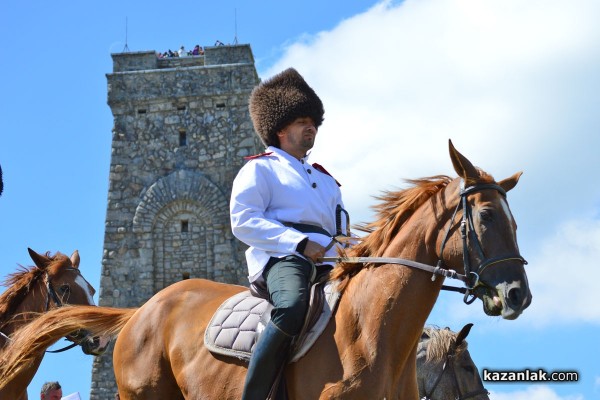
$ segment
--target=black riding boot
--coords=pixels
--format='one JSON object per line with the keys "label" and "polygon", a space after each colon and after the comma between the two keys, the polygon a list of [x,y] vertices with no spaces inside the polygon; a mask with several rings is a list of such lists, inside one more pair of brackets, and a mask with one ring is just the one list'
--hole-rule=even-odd
{"label": "black riding boot", "polygon": [[265,400],[269,394],[273,383],[287,358],[290,344],[293,337],[288,335],[275,326],[272,322],[269,322],[259,338],[251,357],[247,372],[242,400]]}

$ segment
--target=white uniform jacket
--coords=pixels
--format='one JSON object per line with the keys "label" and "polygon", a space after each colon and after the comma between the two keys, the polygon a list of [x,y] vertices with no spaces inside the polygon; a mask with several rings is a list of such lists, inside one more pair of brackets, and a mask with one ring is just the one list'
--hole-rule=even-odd
{"label": "white uniform jacket", "polygon": [[[270,257],[282,257],[296,253],[296,247],[306,237],[326,247],[330,244],[332,236],[336,234],[336,205],[343,206],[340,189],[335,179],[311,166],[305,158],[299,160],[278,148],[269,146],[264,155],[249,160],[240,170],[233,183],[230,205],[230,215],[233,234],[240,240],[250,246],[246,252],[250,283],[260,277]],[[283,224],[285,223],[300,223],[320,226],[332,235],[330,236],[317,233],[304,233]],[[327,251],[326,256],[337,256],[336,245]]]}

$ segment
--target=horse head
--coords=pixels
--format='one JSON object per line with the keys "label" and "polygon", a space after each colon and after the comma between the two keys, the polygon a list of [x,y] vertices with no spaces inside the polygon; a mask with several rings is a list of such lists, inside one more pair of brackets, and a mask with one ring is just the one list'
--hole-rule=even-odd
{"label": "horse head", "polygon": [[459,333],[452,332],[449,328],[442,329],[433,327],[424,327],[417,349],[417,379],[419,390],[419,398],[428,400],[455,399],[465,400],[469,399],[482,400],[489,400],[488,393],[484,387],[476,366],[470,355],[465,339],[473,324],[469,323],[463,327]]}
{"label": "horse head", "polygon": [[[526,262],[520,255],[516,234],[517,226],[509,207],[505,194],[515,187],[522,173],[518,172],[508,178],[496,182],[490,175],[475,167],[469,160],[456,150],[450,140],[449,146],[452,163],[460,179],[456,189],[459,193],[456,211],[462,209],[462,213],[456,213],[457,217],[462,219],[456,226],[452,220],[450,227],[455,230],[448,239],[449,265],[456,266],[456,270],[463,269],[467,279],[468,294],[464,297],[466,303],[469,295],[481,299],[485,313],[492,316],[500,315],[505,319],[515,319],[530,305],[532,297],[524,267]],[[441,257],[443,255],[445,238],[441,242]],[[452,251],[451,248],[463,251]]]}
{"label": "horse head", "polygon": [[[93,287],[83,276],[79,268],[80,258],[78,251],[74,251],[70,257],[58,252],[52,257],[39,254],[29,248],[29,253],[37,268],[43,273],[46,292],[46,299],[45,310],[61,307],[66,304],[75,305],[95,305],[93,298],[95,291]],[[104,353],[111,339],[104,337],[90,337],[84,330],[71,333],[66,338],[76,344],[81,346],[83,353],[91,355],[99,355]]]}

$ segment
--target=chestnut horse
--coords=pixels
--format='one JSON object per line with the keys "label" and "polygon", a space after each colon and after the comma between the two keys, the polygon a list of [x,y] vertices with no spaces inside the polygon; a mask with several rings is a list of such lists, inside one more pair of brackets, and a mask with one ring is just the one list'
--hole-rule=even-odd
{"label": "chestnut horse", "polygon": [[[411,181],[412,188],[383,194],[377,207],[378,220],[361,228],[369,233],[335,266],[330,278],[342,293],[335,313],[325,330],[304,357],[286,367],[285,376],[290,399],[418,399],[416,372],[417,347],[427,318],[438,296],[445,276],[461,278],[467,285],[467,297],[481,298],[486,314],[511,319],[516,319],[531,302],[531,295],[516,238],[516,225],[506,199],[506,193],[517,185],[521,172],[497,182],[487,173],[474,166],[449,143],[450,157],[458,178],[439,176]],[[162,290],[137,309],[123,309],[103,307],[72,307],[45,315],[45,337],[15,341],[10,359],[0,359],[0,387],[27,358],[27,352],[49,345],[53,337],[78,328],[85,328],[97,334],[118,333],[113,354],[113,367],[121,400],[184,399],[240,399],[247,365],[240,360],[210,353],[203,343],[204,332],[214,312],[225,300],[248,288],[200,279],[182,280]]]}
{"label": "chestnut horse", "polygon": [[467,342],[465,340],[473,324],[467,324],[457,333],[452,331],[448,328],[443,329],[432,326],[425,327],[417,348],[417,378],[420,400],[440,400],[453,399],[466,400],[470,399],[477,400],[489,400],[488,392],[484,387],[477,368],[470,355]]}
{"label": "chestnut horse", "polygon": [[[69,304],[93,305],[94,288],[85,280],[79,269],[80,258],[77,250],[69,257],[58,252],[53,256],[48,253],[41,255],[32,250],[27,249],[36,266],[24,268],[8,276],[2,284],[8,288],[0,297],[0,355],[4,352],[10,343],[12,334],[30,323],[42,313]],[[14,379],[11,384],[0,389],[0,399],[27,399],[26,389],[35,374],[44,356],[44,351],[38,353],[27,369],[22,372],[18,379]],[[98,354],[102,349],[97,348],[98,343],[83,341],[81,345],[84,352],[88,354]]]}

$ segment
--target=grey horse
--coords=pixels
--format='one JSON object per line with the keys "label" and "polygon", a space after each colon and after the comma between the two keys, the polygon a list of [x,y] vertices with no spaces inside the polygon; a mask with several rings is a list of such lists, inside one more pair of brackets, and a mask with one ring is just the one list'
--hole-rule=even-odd
{"label": "grey horse", "polygon": [[417,377],[420,400],[444,400],[451,399],[464,400],[468,399],[479,400],[489,400],[488,393],[484,387],[477,368],[469,353],[465,339],[473,324],[466,324],[458,334],[448,328],[428,327],[424,328],[417,350]]}

